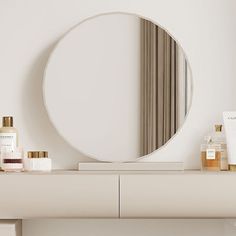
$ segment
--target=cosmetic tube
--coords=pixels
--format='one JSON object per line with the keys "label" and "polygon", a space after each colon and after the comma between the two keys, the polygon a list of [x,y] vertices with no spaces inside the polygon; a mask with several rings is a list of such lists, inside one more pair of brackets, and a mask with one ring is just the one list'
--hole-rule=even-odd
{"label": "cosmetic tube", "polygon": [[236,171],[236,111],[230,111],[228,112],[223,112],[224,123],[225,129],[226,138],[227,146],[228,158],[229,170],[234,171]]}

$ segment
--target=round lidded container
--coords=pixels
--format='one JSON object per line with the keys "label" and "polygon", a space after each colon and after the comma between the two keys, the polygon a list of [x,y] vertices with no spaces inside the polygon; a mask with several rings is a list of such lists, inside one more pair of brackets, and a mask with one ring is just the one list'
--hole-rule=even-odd
{"label": "round lidded container", "polygon": [[29,151],[25,160],[24,158],[24,167],[26,171],[51,171],[52,167],[52,162],[50,158],[48,158],[48,152],[46,151]]}

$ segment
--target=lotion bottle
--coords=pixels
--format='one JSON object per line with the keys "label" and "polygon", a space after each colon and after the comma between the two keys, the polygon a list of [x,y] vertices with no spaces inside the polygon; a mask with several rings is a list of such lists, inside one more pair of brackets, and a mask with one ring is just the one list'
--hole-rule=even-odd
{"label": "lotion bottle", "polygon": [[2,126],[0,129],[0,148],[4,148],[8,150],[13,152],[16,148],[18,145],[18,133],[17,129],[13,127],[13,117],[9,116],[7,116],[2,118]]}

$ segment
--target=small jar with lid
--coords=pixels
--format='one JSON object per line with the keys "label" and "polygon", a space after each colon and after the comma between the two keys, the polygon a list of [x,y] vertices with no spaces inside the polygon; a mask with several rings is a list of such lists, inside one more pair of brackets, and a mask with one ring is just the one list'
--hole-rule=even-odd
{"label": "small jar with lid", "polygon": [[211,138],[212,137],[208,137],[207,143],[201,145],[201,154],[202,170],[213,171],[220,171],[221,169],[221,159],[222,147],[220,144],[214,143],[213,142]]}
{"label": "small jar with lid", "polygon": [[27,158],[24,159],[24,167],[25,171],[51,171],[52,167],[52,162],[50,158],[48,158],[48,152],[46,151],[29,151],[27,155]]}

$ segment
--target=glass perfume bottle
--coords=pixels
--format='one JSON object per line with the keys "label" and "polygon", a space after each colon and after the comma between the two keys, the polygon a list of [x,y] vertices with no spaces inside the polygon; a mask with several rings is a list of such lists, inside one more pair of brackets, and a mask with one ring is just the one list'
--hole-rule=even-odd
{"label": "glass perfume bottle", "polygon": [[210,135],[207,139],[206,143],[202,144],[201,147],[201,156],[202,166],[202,170],[213,171],[220,171],[221,169],[221,154],[222,150],[221,145],[213,142],[211,137]]}
{"label": "glass perfume bottle", "polygon": [[227,152],[227,148],[226,141],[224,133],[222,129],[223,129],[223,125],[219,124],[217,124],[216,123],[215,128],[214,132],[211,135],[213,143],[221,145],[221,170],[228,170],[228,163]]}

